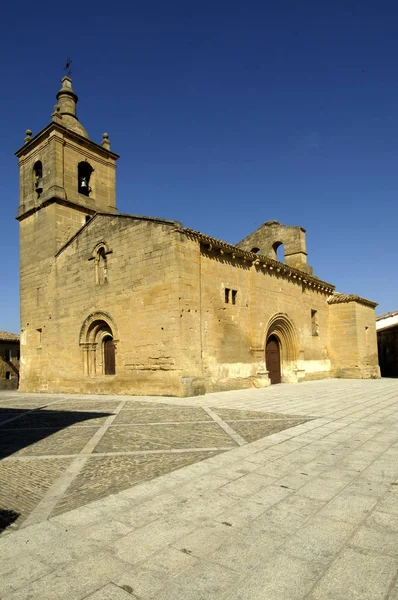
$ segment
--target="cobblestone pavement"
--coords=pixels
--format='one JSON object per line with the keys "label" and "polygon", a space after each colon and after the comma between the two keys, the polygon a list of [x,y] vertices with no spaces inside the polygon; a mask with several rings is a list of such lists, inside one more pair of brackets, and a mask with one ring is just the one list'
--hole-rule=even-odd
{"label": "cobblestone pavement", "polygon": [[78,396],[22,394],[6,392],[0,394],[0,530],[13,531],[23,524],[32,524],[106,496],[126,489],[136,484],[213,456],[235,447],[306,421],[308,417],[295,416],[288,419],[283,415],[262,412],[218,409],[214,412],[206,407],[172,405],[134,398],[96,396]]}
{"label": "cobblestone pavement", "polygon": [[[68,436],[55,444],[52,455],[24,452],[48,441],[52,435],[13,445],[13,454],[7,454],[0,464],[14,470],[14,478],[27,480],[28,492],[34,498],[19,531],[8,530],[0,539],[0,600],[219,600],[398,600],[398,380],[333,380],[211,395],[188,399],[102,397],[102,409],[94,410],[88,401],[99,407],[101,399],[46,396],[48,407],[42,410],[43,397],[28,395],[23,398],[39,411],[28,414],[28,421],[40,412],[54,413],[56,433],[75,430],[78,450],[73,454],[61,453],[63,442],[69,447]],[[19,395],[3,396],[9,409],[0,429],[10,431],[26,407]],[[145,450],[116,450],[128,428]],[[55,413],[62,411],[74,415],[64,428]],[[170,439],[181,425],[181,435],[171,449]],[[83,445],[80,436],[88,428],[93,436]],[[186,456],[201,455],[185,463]],[[85,505],[90,496],[98,499]],[[131,418],[134,410],[140,421]],[[89,421],[99,419],[94,428]],[[164,467],[165,456],[171,463]]]}

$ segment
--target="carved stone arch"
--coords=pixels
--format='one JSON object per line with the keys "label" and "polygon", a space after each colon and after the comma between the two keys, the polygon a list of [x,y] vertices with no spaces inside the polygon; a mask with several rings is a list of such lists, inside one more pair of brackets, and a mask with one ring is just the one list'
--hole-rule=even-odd
{"label": "carved stone arch", "polygon": [[112,251],[109,246],[107,242],[104,240],[100,240],[95,246],[91,254],[91,259],[96,259],[99,253],[99,252],[103,250],[104,254],[110,254]]}
{"label": "carved stone arch", "polygon": [[[80,330],[79,339],[79,344],[82,349],[84,374],[92,376],[105,375],[115,375],[115,356],[116,346],[118,339],[118,331],[115,323],[111,316],[107,313],[101,311],[90,314],[84,321]],[[112,370],[107,369],[107,363],[105,353],[110,351],[114,352],[110,362],[113,364]],[[111,340],[112,344],[108,344]]]}
{"label": "carved stone arch", "polygon": [[271,317],[266,326],[264,331],[263,346],[265,353],[267,342],[271,337],[277,339],[280,345],[281,371],[282,382],[297,382],[297,363],[299,355],[298,338],[293,322],[286,313],[277,313]]}
{"label": "carved stone arch", "polygon": [[108,325],[111,331],[114,342],[118,341],[118,330],[115,322],[111,316],[107,313],[103,311],[99,311],[90,314],[85,320],[82,325],[80,330],[79,339],[79,344],[89,343],[89,337],[94,325],[99,322],[103,322]]}

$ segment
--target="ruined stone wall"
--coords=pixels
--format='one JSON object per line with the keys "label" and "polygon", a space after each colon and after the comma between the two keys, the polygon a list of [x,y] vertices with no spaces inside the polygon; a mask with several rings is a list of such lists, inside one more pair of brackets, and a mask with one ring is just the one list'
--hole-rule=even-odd
{"label": "ruined stone wall", "polygon": [[250,252],[258,253],[273,259],[277,259],[277,253],[279,246],[283,246],[283,257],[279,258],[280,262],[284,262],[290,266],[312,274],[312,268],[307,264],[306,237],[305,229],[297,226],[288,226],[276,221],[268,221],[263,224],[257,229],[237,244],[237,246]]}

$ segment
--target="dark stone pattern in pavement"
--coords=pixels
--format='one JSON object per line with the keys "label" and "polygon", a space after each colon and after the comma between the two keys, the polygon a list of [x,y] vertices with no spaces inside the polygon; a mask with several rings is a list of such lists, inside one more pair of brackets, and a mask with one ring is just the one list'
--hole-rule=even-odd
{"label": "dark stone pattern in pavement", "polygon": [[52,516],[60,514],[91,502],[119,492],[139,483],[145,482],[167,473],[213,456],[220,453],[220,451],[212,452],[197,452],[173,454],[155,454],[130,456],[90,457],[84,468],[68,489],[64,496],[54,509]]}
{"label": "dark stone pattern in pavement", "polygon": [[79,414],[84,415],[84,418],[79,419],[75,418],[68,423],[68,413],[65,411],[41,411],[39,412],[34,412],[20,417],[16,420],[4,426],[8,429],[23,429],[52,428],[58,430],[67,426],[74,426],[78,425],[94,427],[95,426],[99,427],[113,412],[104,413],[106,414],[95,412],[88,413],[81,411],[75,411],[78,413],[77,418]]}
{"label": "dark stone pattern in pavement", "polygon": [[[47,459],[27,461],[0,461],[0,532],[6,525],[7,511],[13,511],[16,515],[16,519],[10,527],[12,529],[16,529],[35,507],[55,480],[61,475],[70,463],[72,459],[62,458],[64,459]],[[5,518],[2,519],[2,511]]]}
{"label": "dark stone pattern in pavement", "polygon": [[97,429],[96,427],[82,427],[66,426],[67,428],[58,430],[51,428],[47,428],[27,429],[23,430],[1,428],[0,441],[0,456],[5,453],[14,457],[21,456],[59,455],[70,454],[74,455],[79,453],[85,445],[92,437]]}
{"label": "dark stone pattern in pavement", "polygon": [[116,418],[114,422],[115,425],[123,424],[148,423],[160,422],[160,423],[192,421],[208,421],[212,422],[212,418],[201,408],[167,407],[166,408],[150,409],[139,409],[135,410],[131,409],[123,409]]}
{"label": "dark stone pattern in pavement", "polygon": [[235,447],[237,443],[214,422],[200,424],[196,423],[165,424],[161,425],[135,425],[123,427],[110,427],[95,449],[95,453],[113,452],[118,451],[161,450],[220,447]]}
{"label": "dark stone pattern in pavement", "polygon": [[300,420],[307,421],[311,419],[311,417],[299,415],[291,415],[275,413],[269,413],[254,411],[239,410],[220,408],[215,408],[211,410],[213,410],[217,413],[219,417],[228,422],[238,420],[252,420],[256,419],[265,420],[279,420],[283,419],[292,420]]}
{"label": "dark stone pattern in pavement", "polygon": [[287,419],[285,420],[275,421],[229,421],[228,424],[248,442],[252,442],[262,438],[308,421],[308,419],[291,420]]}
{"label": "dark stone pattern in pavement", "polygon": [[47,406],[45,410],[70,411],[81,411],[89,413],[91,412],[112,413],[117,407],[120,403],[120,401],[106,401],[100,400],[96,401],[78,400],[63,400],[58,403]]}
{"label": "dark stone pattern in pavement", "polygon": [[[59,514],[182,467],[206,459],[238,444],[202,407],[172,405],[123,399],[100,398],[28,397],[26,403],[19,397],[11,397],[8,401],[6,394],[0,394],[0,458],[8,459],[0,461],[0,524],[16,529],[44,497],[52,484],[62,482],[65,470],[104,424],[109,426],[82,468],[58,501],[52,514]],[[301,417],[223,408],[213,411],[248,442],[250,442],[309,420]],[[106,422],[123,400],[125,405],[111,424]],[[59,455],[71,455],[65,459]]]}

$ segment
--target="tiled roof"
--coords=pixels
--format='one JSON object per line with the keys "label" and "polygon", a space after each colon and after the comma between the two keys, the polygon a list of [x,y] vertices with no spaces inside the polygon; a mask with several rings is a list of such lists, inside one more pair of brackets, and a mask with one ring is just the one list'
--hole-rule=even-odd
{"label": "tiled roof", "polygon": [[0,341],[18,341],[21,339],[20,338],[19,334],[10,333],[8,332],[0,331]]}
{"label": "tiled roof", "polygon": [[398,311],[393,311],[395,312],[390,312],[380,316],[376,317],[377,322],[378,321],[382,319],[388,318],[389,317],[393,317],[398,315]]}
{"label": "tiled roof", "polygon": [[335,292],[328,298],[328,303],[331,304],[347,303],[353,301],[374,308],[379,304],[372,301],[361,297],[354,294],[346,294]]}
{"label": "tiled roof", "polygon": [[189,237],[209,246],[210,249],[217,248],[223,253],[242,257],[255,264],[288,277],[304,283],[315,288],[322,290],[327,293],[332,293],[334,289],[333,285],[305,272],[299,270],[286,264],[262,255],[247,251],[241,248],[202,233],[198,231],[187,228],[182,228],[181,232]]}

